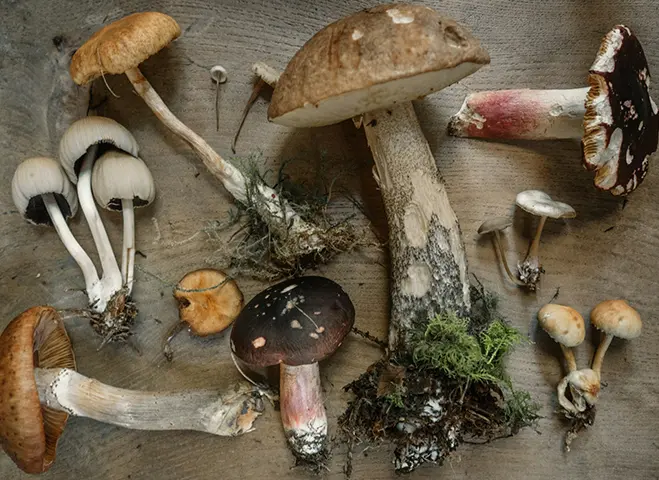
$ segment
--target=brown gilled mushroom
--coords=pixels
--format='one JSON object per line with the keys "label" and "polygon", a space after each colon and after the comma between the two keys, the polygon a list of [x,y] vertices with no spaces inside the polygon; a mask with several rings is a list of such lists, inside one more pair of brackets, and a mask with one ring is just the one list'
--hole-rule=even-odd
{"label": "brown gilled mushroom", "polygon": [[0,336],[0,439],[3,448],[23,472],[40,473],[47,470],[55,460],[57,441],[64,428],[68,415],[88,417],[102,422],[133,429],[148,430],[195,430],[217,435],[234,436],[252,431],[252,425],[262,410],[262,402],[255,390],[245,384],[230,390],[226,394],[205,390],[193,390],[177,392],[152,392],[128,390],[110,386],[76,373],[74,353],[58,312],[50,307],[33,307],[11,321]]}
{"label": "brown gilled mushroom", "polygon": [[187,327],[192,334],[202,337],[219,333],[229,327],[239,314],[243,306],[243,295],[234,279],[219,270],[207,268],[193,271],[186,274],[175,287],[173,294],[178,303],[180,321],[168,333],[163,350],[166,358],[171,361],[173,357],[170,343],[181,330]]}
{"label": "brown gilled mushroom", "polygon": [[451,136],[511,139],[539,139],[570,138],[581,139],[583,146],[583,166],[596,172],[595,186],[616,195],[625,195],[637,188],[647,174],[649,157],[657,148],[659,133],[659,118],[657,106],[650,96],[650,72],[641,44],[629,28],[619,24],[605,36],[588,77],[589,87],[563,90],[509,90],[480,92],[469,95],[458,113],[452,117],[448,129]]}

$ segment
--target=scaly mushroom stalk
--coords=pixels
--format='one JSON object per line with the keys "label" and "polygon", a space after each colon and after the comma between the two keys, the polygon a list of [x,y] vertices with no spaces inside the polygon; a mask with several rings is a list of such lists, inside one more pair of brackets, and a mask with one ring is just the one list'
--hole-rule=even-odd
{"label": "scaly mushroom stalk", "polygon": [[252,424],[262,410],[261,402],[251,387],[243,385],[238,389],[229,389],[227,394],[202,390],[194,390],[178,392],[154,392],[127,390],[110,386],[80,374],[70,369],[47,369],[38,368],[34,370],[39,398],[42,404],[52,409],[65,412],[71,415],[90,418],[101,422],[132,429],[145,430],[195,430],[223,436],[233,436],[247,433],[253,430]]}
{"label": "scaly mushroom stalk", "polygon": [[466,316],[470,309],[469,288],[466,257],[457,218],[450,205],[445,187],[438,173],[435,161],[410,101],[400,105],[365,114],[363,124],[375,164],[376,179],[381,192],[389,226],[389,244],[391,255],[391,312],[389,332],[389,344],[392,349],[404,346],[409,339],[414,319],[424,317],[430,312],[454,312],[460,316]]}

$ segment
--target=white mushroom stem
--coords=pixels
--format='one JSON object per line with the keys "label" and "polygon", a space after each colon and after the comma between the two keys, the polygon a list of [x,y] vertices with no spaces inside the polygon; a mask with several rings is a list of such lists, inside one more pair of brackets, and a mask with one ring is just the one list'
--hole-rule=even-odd
{"label": "white mushroom stem", "polygon": [[94,304],[100,300],[101,290],[101,286],[97,271],[91,259],[75,238],[68,226],[65,219],[55,198],[54,194],[41,194],[45,207],[58,234],[67,250],[79,266],[83,274],[86,290],[90,304]]}
{"label": "white mushroom stem", "polygon": [[414,322],[433,313],[454,312],[459,316],[468,316],[470,309],[469,287],[465,251],[457,218],[450,205],[446,190],[437,169],[435,160],[419,124],[411,102],[365,114],[363,120],[366,135],[375,163],[375,176],[381,192],[389,226],[389,244],[391,255],[391,313],[389,335],[389,344],[392,349],[405,345],[413,329]]}
{"label": "white mushroom stem", "polygon": [[98,145],[93,145],[88,150],[83,160],[78,177],[77,190],[80,205],[89,227],[98,252],[103,272],[101,280],[102,288],[101,301],[91,307],[100,313],[104,311],[107,303],[116,292],[121,289],[123,283],[121,274],[106,231],[104,227],[93,198],[91,183],[93,162],[97,154]]}
{"label": "white mushroom stem", "polygon": [[318,362],[310,365],[290,366],[280,363],[280,405],[283,428],[293,452],[299,458],[308,459],[323,452],[326,446],[328,425],[322,394]]}
{"label": "white mushroom stem", "polygon": [[498,139],[581,139],[584,133],[583,120],[585,113],[585,103],[589,87],[584,88],[555,90],[538,90],[522,89],[478,92],[467,96],[459,112],[450,119],[448,130],[450,135],[462,137],[474,137]]}
{"label": "white mushroom stem", "polygon": [[134,275],[135,243],[135,227],[133,203],[133,199],[122,199],[123,229],[123,237],[122,260],[121,269],[123,281],[129,295],[132,290]]}
{"label": "white mushroom stem", "polygon": [[300,247],[311,252],[323,247],[322,242],[317,233],[317,228],[303,220],[299,215],[287,202],[280,198],[275,190],[262,183],[258,184],[255,191],[249,192],[251,196],[248,200],[247,183],[241,171],[225,160],[209,146],[207,142],[181,122],[168,108],[160,97],[136,66],[125,73],[138,93],[161,121],[174,133],[187,142],[214,176],[219,179],[230,194],[241,203],[256,205],[264,221],[279,235],[292,235],[300,240]]}
{"label": "white mushroom stem", "polygon": [[594,355],[591,368],[601,377],[601,369],[604,357],[614,337],[614,335],[603,333],[603,337]]}
{"label": "white mushroom stem", "polygon": [[86,417],[102,422],[132,429],[145,430],[195,430],[223,436],[234,436],[253,431],[252,424],[262,410],[261,400],[253,394],[255,390],[243,384],[239,389],[229,389],[226,394],[204,390],[196,390],[177,392],[150,392],[129,390],[112,387],[68,369],[38,369],[34,370],[40,400],[43,405],[76,416]]}

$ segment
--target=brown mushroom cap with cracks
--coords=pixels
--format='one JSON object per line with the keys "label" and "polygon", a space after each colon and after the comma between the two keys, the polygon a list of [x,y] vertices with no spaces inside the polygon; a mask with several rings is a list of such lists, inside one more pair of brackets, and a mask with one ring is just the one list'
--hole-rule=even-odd
{"label": "brown mushroom cap with cracks", "polygon": [[553,200],[548,194],[538,190],[528,190],[519,193],[516,197],[516,205],[527,212],[540,217],[536,232],[530,246],[525,260],[518,265],[518,274],[521,281],[530,289],[535,290],[541,274],[543,270],[539,261],[539,254],[540,238],[547,218],[575,218],[576,212],[570,205]]}
{"label": "brown mushroom cap with cracks", "polygon": [[603,337],[595,353],[591,367],[597,374],[601,376],[601,368],[604,356],[614,337],[617,337],[628,340],[636,338],[641,335],[642,325],[642,321],[639,312],[632,307],[624,300],[608,300],[600,303],[591,311],[590,318],[592,324],[603,333]]}
{"label": "brown mushroom cap with cracks", "polygon": [[201,337],[220,333],[230,326],[239,314],[243,306],[243,295],[234,279],[223,272],[215,269],[206,268],[193,271],[186,274],[179,282],[174,289],[173,294],[178,303],[180,321],[172,328],[165,341],[164,352],[167,359],[171,361],[172,355],[170,342],[183,328],[188,327],[191,333]]}
{"label": "brown mushroom cap with cracks", "polygon": [[502,243],[501,238],[501,232],[512,225],[512,220],[506,217],[495,217],[485,220],[478,229],[478,235],[494,234],[492,238],[496,253],[500,260],[509,279],[517,285],[521,286],[526,285],[515,277],[509,267]]}

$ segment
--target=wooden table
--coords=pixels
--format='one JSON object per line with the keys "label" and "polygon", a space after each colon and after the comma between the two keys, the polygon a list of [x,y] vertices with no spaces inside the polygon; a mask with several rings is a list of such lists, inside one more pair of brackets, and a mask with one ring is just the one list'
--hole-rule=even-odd
{"label": "wooden table", "polygon": [[[653,72],[659,69],[658,11],[653,1],[488,1],[424,2],[468,26],[492,54],[492,64],[462,82],[414,104],[463,229],[471,272],[501,297],[502,311],[530,339],[509,358],[509,370],[517,385],[530,391],[543,410],[537,433],[529,429],[514,437],[482,446],[464,446],[442,467],[423,467],[410,477],[512,479],[579,478],[659,479],[659,330],[655,322],[659,301],[659,169],[655,167],[628,203],[593,189],[592,175],[581,168],[578,142],[486,142],[445,137],[446,123],[469,91],[513,87],[557,88],[585,86],[587,72],[604,34],[616,23],[627,23],[641,39]],[[314,32],[331,21],[373,4],[356,0],[316,2],[272,0],[105,1],[5,1],[0,8],[0,175],[5,185],[0,191],[0,327],[25,308],[39,304],[68,307],[85,305],[82,275],[53,232],[25,224],[12,206],[9,184],[15,165],[28,156],[55,155],[63,117],[52,95],[67,78],[66,53],[106,22],[135,11],[157,9],[175,17],[185,32],[175,45],[143,63],[143,71],[174,112],[225,156],[252,84],[251,63],[261,59],[280,69]],[[96,351],[98,343],[85,320],[68,324],[81,372],[113,385],[137,389],[225,388],[239,378],[230,361],[227,335],[203,340],[182,336],[175,341],[175,362],[167,364],[160,351],[162,338],[178,316],[170,287],[187,271],[206,265],[218,247],[202,231],[211,221],[226,220],[231,199],[186,146],[168,133],[131,89],[125,76],[106,78],[117,99],[97,80],[92,101],[106,99],[99,110],[132,130],[158,185],[158,200],[137,214],[138,268],[134,295],[141,312],[135,334],[142,356],[118,344]],[[57,462],[44,479],[185,479],[304,478],[305,472],[293,469],[277,413],[270,409],[258,420],[256,432],[237,438],[222,438],[196,433],[130,431],[73,417],[59,445]],[[639,310],[645,322],[643,336],[629,343],[615,341],[603,365],[604,382],[596,425],[578,439],[569,455],[561,450],[563,426],[555,415],[555,386],[562,376],[559,348],[536,326],[535,313],[560,288],[559,300],[586,315],[599,300],[625,297]],[[363,134],[350,123],[310,130],[292,130],[266,122],[267,94],[256,102],[238,143],[238,158],[260,152],[264,167],[275,167],[284,159],[308,161],[298,174],[310,176],[320,161],[331,175],[343,174],[343,184],[363,201],[380,234],[386,230],[379,196],[369,172],[371,159]],[[547,271],[538,294],[525,294],[504,282],[489,240],[479,240],[475,230],[487,215],[514,215],[514,226],[506,235],[505,249],[512,262],[524,256],[531,224],[513,205],[516,192],[537,187],[574,206],[579,217],[568,221],[548,221],[540,252]],[[381,337],[387,336],[387,253],[372,247],[341,256],[318,272],[341,283],[355,300],[358,326]],[[380,356],[379,349],[352,336],[332,359],[321,366],[332,430],[349,397],[341,388]],[[385,446],[354,455],[354,479],[396,478]],[[215,131],[213,86],[208,68],[218,62],[229,71],[229,81],[220,88],[220,129]],[[579,366],[587,365],[599,336],[589,330],[586,342],[576,350]],[[121,245],[121,217],[103,212],[113,245]],[[26,478],[5,455],[0,455],[0,479]],[[89,252],[93,250],[90,235],[79,214],[71,228]],[[345,448],[337,447],[327,478],[341,478]],[[240,285],[248,299],[265,287],[263,283],[241,278]],[[341,200],[337,213],[351,213],[352,205]]]}

